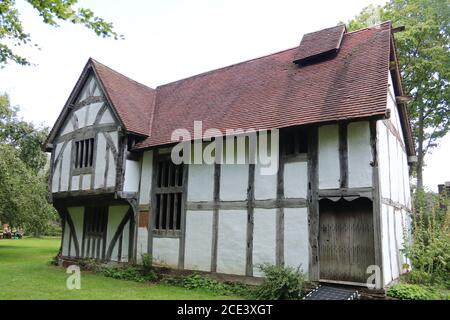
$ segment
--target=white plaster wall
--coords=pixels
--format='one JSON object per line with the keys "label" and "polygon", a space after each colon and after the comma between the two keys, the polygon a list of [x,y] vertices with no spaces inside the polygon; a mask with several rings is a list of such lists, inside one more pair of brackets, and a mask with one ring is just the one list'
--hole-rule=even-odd
{"label": "white plaster wall", "polygon": [[108,152],[109,160],[109,167],[107,177],[106,185],[107,187],[111,187],[115,186],[116,180],[116,166],[114,162],[114,158],[112,152],[110,151]]}
{"label": "white plaster wall", "polygon": [[85,106],[84,106],[75,111],[74,112],[78,120],[79,129],[80,128],[82,128],[86,126],[86,114],[88,111],[87,107]]}
{"label": "white plaster wall", "polygon": [[184,269],[194,270],[211,271],[212,234],[213,232],[213,211],[187,211],[186,216],[186,228],[185,251],[185,262]]}
{"label": "white plaster wall", "polygon": [[64,228],[64,234],[62,244],[62,255],[65,256],[70,256],[69,247],[70,228],[68,223],[66,221]]}
{"label": "white plaster wall", "polygon": [[64,145],[64,142],[59,142],[61,143],[57,143],[55,148],[54,151],[55,153],[54,160],[56,163],[57,158],[59,155],[63,145]]}
{"label": "white plaster wall", "polygon": [[61,177],[61,190],[58,191],[67,191],[69,186],[69,177],[71,162],[71,143],[68,143],[65,148],[63,152],[62,163],[61,161],[62,166]]}
{"label": "white plaster wall", "polygon": [[[107,231],[106,240],[107,238],[106,248],[108,248],[115,233],[120,223],[124,217],[128,209],[128,206],[125,205],[121,206],[110,206],[108,212],[108,218]],[[112,251],[111,260],[117,261],[118,247],[118,240]]]}
{"label": "white plaster wall", "polygon": [[399,202],[400,198],[399,196],[402,190],[398,183],[399,179],[399,171],[398,173],[399,166],[397,161],[398,159],[397,152],[397,142],[395,136],[391,134],[389,134],[389,148],[390,164],[391,168],[390,172],[391,192],[391,199],[397,202]]}
{"label": "white plaster wall", "polygon": [[217,263],[217,272],[222,273],[245,275],[246,263],[246,240],[247,218],[247,210],[219,210],[218,242]]}
{"label": "white plaster wall", "polygon": [[394,217],[395,229],[395,234],[397,242],[398,253],[399,257],[399,270],[401,274],[403,269],[403,264],[406,263],[404,256],[401,251],[404,247],[403,242],[404,244],[404,240],[403,219],[403,210],[398,210],[400,211],[397,211]]}
{"label": "white plaster wall", "polygon": [[122,242],[121,261],[125,262],[128,261],[129,238],[130,234],[130,225],[129,220],[125,225],[123,231]]}
{"label": "white plaster wall", "polygon": [[383,123],[380,119],[377,123],[378,148],[379,170],[380,187],[381,191],[380,193],[383,198],[390,198],[390,168],[389,149],[388,142],[389,144],[387,127]]}
{"label": "white plaster wall", "polygon": [[389,71],[388,82],[389,87],[388,92],[388,97],[387,101],[388,101],[387,107],[391,110],[391,115],[390,120],[394,126],[400,134],[403,142],[404,142],[403,136],[401,135],[402,131],[400,120],[399,112],[395,99],[395,94],[394,92],[392,78],[390,73]]}
{"label": "white plaster wall", "polygon": [[158,238],[154,237],[153,240],[153,258],[156,263],[163,264],[170,267],[176,268],[178,267],[179,253],[179,238]]}
{"label": "white plaster wall", "polygon": [[308,222],[308,213],[306,208],[284,208],[284,261],[286,266],[297,268],[301,266],[302,271],[308,274],[309,264],[309,245]]}
{"label": "white plaster wall", "polygon": [[284,194],[286,198],[307,198],[308,176],[308,166],[306,161],[301,162],[294,162],[286,163],[284,169]]}
{"label": "white plaster wall", "polygon": [[115,119],[112,113],[108,108],[103,114],[99,122],[99,124],[104,124],[115,123]]}
{"label": "white plaster wall", "polygon": [[213,201],[214,185],[214,165],[202,164],[189,164],[188,179],[188,188],[187,195],[188,201]]}
{"label": "white plaster wall", "polygon": [[221,165],[220,193],[220,199],[224,201],[239,201],[246,200],[247,196],[248,180],[248,165],[228,164]]}
{"label": "white plaster wall", "polygon": [[372,168],[370,164],[372,160],[372,155],[370,143],[370,133],[369,122],[364,121],[362,122],[353,122],[348,125],[347,139],[348,141],[348,184],[350,188],[363,187],[368,187],[372,186]]}
{"label": "white plaster wall", "polygon": [[338,125],[327,125],[319,127],[318,140],[319,140],[318,147],[318,159],[319,181],[319,189],[328,189],[339,188],[340,171],[339,156],[339,134]]}
{"label": "white plaster wall", "polygon": [[148,232],[147,228],[139,227],[137,233],[137,246],[136,250],[137,254],[137,261],[140,262],[142,261],[142,254],[144,254],[148,252]]}
{"label": "white plaster wall", "polygon": [[90,76],[86,81],[77,100],[79,102],[83,101],[84,100],[91,95],[93,95],[89,93],[92,93],[94,88],[96,84],[96,79],[92,76]]}
{"label": "white plaster wall", "polygon": [[[73,222],[75,230],[77,240],[81,250],[82,241],[83,237],[83,233],[84,215],[84,207],[69,207],[68,210]],[[75,251],[72,252],[75,253]]]}
{"label": "white plaster wall", "polygon": [[153,168],[153,151],[144,151],[142,159],[142,169],[140,183],[139,204],[149,204],[150,202],[151,184],[152,180]]}
{"label": "white plaster wall", "polygon": [[256,200],[275,199],[277,190],[277,173],[271,174],[261,174],[261,167],[266,167],[260,165],[262,164],[258,163],[255,166],[254,194]]}
{"label": "white plaster wall", "polygon": [[52,184],[52,192],[58,192],[59,184],[59,175],[60,177],[59,170],[60,172],[59,168],[61,164],[59,161],[53,169]]}
{"label": "white plaster wall", "polygon": [[254,209],[254,214],[253,246],[253,276],[263,276],[263,274],[258,267],[258,265],[266,263],[272,264],[276,264],[276,209]]}
{"label": "white plaster wall", "polygon": [[104,103],[105,102],[96,102],[98,103],[94,103],[87,106],[88,109],[87,110],[88,114],[87,119],[86,126],[90,126],[94,124],[95,120],[100,109]]}
{"label": "white plaster wall", "polygon": [[118,148],[118,132],[116,131],[108,131],[107,133],[110,135],[111,139],[113,142],[113,143],[117,150]]}
{"label": "white plaster wall", "polygon": [[74,131],[74,127],[72,123],[71,119],[73,116],[72,114],[68,116],[66,121],[64,125],[63,125],[61,130],[60,135],[63,135],[68,133]]}
{"label": "white plaster wall", "polygon": [[94,187],[95,189],[103,187],[105,183],[104,179],[104,175],[106,166],[105,156],[106,152],[106,141],[105,137],[101,134],[100,133],[97,137],[97,142],[96,140],[97,145],[96,154],[96,158],[95,165],[96,163],[95,174]]}
{"label": "white plaster wall", "polygon": [[390,248],[389,241],[389,230],[388,223],[389,209],[387,205],[381,204],[381,233],[382,255],[382,264],[384,283],[386,285],[392,281],[391,262]]}
{"label": "white plaster wall", "polygon": [[123,191],[128,192],[138,192],[139,190],[140,176],[140,162],[138,161],[126,160],[125,167],[124,187]]}
{"label": "white plaster wall", "polygon": [[396,214],[394,208],[390,207],[389,210],[388,222],[389,236],[390,253],[391,267],[392,278],[396,280],[399,276],[398,256],[399,254],[397,251],[396,247],[395,228],[394,222],[395,214]]}
{"label": "white plaster wall", "polygon": [[72,177],[71,188],[72,191],[76,191],[79,190],[79,182],[80,176],[78,175]]}
{"label": "white plaster wall", "polygon": [[85,174],[84,176],[83,174],[82,180],[83,178],[82,183],[82,190],[89,190],[90,188],[92,175],[90,174]]}

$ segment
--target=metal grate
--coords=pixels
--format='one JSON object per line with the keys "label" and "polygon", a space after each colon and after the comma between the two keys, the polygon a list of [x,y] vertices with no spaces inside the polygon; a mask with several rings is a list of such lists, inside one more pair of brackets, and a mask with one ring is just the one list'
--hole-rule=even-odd
{"label": "metal grate", "polygon": [[303,300],[355,300],[359,299],[359,294],[357,290],[351,289],[345,289],[329,286],[319,286],[305,296]]}

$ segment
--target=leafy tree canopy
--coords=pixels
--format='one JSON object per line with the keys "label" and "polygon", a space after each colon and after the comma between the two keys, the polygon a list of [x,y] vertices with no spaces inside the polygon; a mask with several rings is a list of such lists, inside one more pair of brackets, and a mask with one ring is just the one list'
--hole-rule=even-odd
{"label": "leafy tree canopy", "polygon": [[25,228],[26,232],[38,235],[43,233],[47,229],[49,221],[57,219],[55,211],[46,199],[47,191],[47,180],[48,174],[43,170],[47,161],[47,155],[39,148],[47,134],[47,129],[36,127],[32,124],[19,119],[17,115],[18,108],[11,107],[8,96],[0,94],[0,221],[16,227],[20,226]]}
{"label": "leafy tree canopy", "polygon": [[366,8],[348,24],[350,31],[372,25],[376,22],[391,20],[394,26],[405,26],[405,31],[396,34],[396,42],[401,73],[406,93],[411,96],[412,100],[409,104],[409,109],[418,158],[416,167],[417,179],[417,186],[422,189],[423,183],[422,174],[425,156],[432,148],[436,146],[439,139],[450,131],[450,89],[449,85],[450,77],[450,6],[447,0],[391,0],[384,6],[370,6]]}
{"label": "leafy tree canopy", "polygon": [[45,153],[41,151],[41,146],[45,139],[48,133],[48,127],[37,127],[33,124],[22,120],[18,115],[18,108],[10,106],[9,97],[5,94],[0,96],[0,143],[7,144],[15,148],[20,159],[35,173],[44,168],[47,160],[47,157]]}
{"label": "leafy tree canopy", "polygon": [[[33,7],[42,18],[44,23],[58,28],[60,21],[68,21],[77,24],[83,25],[89,29],[93,30],[97,35],[105,38],[110,37],[117,39],[123,37],[115,32],[112,24],[97,16],[90,9],[84,8],[75,8],[79,0],[25,0]],[[16,0],[0,0],[0,67],[11,61],[22,65],[26,65],[30,64],[27,59],[14,52],[12,47],[31,43],[31,35],[24,30],[19,11],[16,6]]]}

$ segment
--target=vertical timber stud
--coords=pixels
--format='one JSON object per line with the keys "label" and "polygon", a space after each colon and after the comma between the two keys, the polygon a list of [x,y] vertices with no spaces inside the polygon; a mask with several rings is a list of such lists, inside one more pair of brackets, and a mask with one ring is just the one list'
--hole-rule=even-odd
{"label": "vertical timber stud", "polygon": [[[127,137],[125,133],[121,130],[119,130],[119,137],[121,137],[117,140],[120,141],[118,148],[118,156],[116,172],[116,191],[123,191],[124,182],[125,174],[126,159],[127,149]],[[105,178],[105,187],[106,185],[106,180]]]}
{"label": "vertical timber stud", "polygon": [[248,185],[247,194],[247,224],[246,263],[246,276],[253,276],[253,241],[254,219],[254,208],[255,204],[254,193],[255,169],[255,164],[253,160],[253,162],[249,161]]}
{"label": "vertical timber stud", "polygon": [[49,173],[48,182],[48,190],[47,197],[49,202],[52,203],[53,201],[53,189],[52,191],[53,185],[53,181],[54,169],[55,163],[54,165],[55,157],[55,153],[56,151],[54,147],[53,147],[51,152],[50,163]]}
{"label": "vertical timber stud", "polygon": [[211,272],[217,272],[217,259],[218,237],[219,213],[220,191],[221,165],[216,163],[214,166],[214,193],[213,198],[214,204],[213,215],[212,236],[211,259]]}
{"label": "vertical timber stud", "polygon": [[276,196],[277,198],[276,221],[276,265],[284,265],[284,208],[282,204],[284,197],[284,155],[285,145],[284,141],[281,141],[283,135],[280,135],[279,147],[279,151],[278,155],[279,159],[278,161],[277,182],[277,192]]}
{"label": "vertical timber stud", "polygon": [[59,255],[60,257],[63,256],[62,250],[63,252],[63,246],[65,239],[65,234],[66,222],[66,218],[64,214],[65,213],[62,213],[56,208],[61,218],[62,235],[60,244]]}
{"label": "vertical timber stud", "polygon": [[309,178],[308,187],[308,199],[309,207],[308,214],[309,236],[309,281],[318,281],[320,274],[319,247],[318,245],[319,241],[319,212],[318,189],[318,127],[312,127],[309,132],[308,139],[309,137],[308,146],[308,174]]}
{"label": "vertical timber stud", "polygon": [[157,183],[158,172],[160,169],[158,165],[158,148],[153,150],[152,173],[151,189],[150,200],[150,207],[148,223],[148,245],[147,250],[149,255],[153,256],[153,232],[156,221],[156,215],[154,211],[157,209],[156,200],[156,195],[155,190]]}
{"label": "vertical timber stud", "polygon": [[85,257],[85,249],[86,243],[85,245],[86,239],[86,231],[87,227],[86,216],[87,216],[86,207],[83,207],[83,229],[82,240],[81,253],[80,257],[83,258]]}
{"label": "vertical timber stud", "polygon": [[381,245],[381,219],[380,188],[379,178],[378,161],[378,154],[377,123],[375,119],[370,122],[370,141],[373,159],[371,164],[372,166],[372,175],[373,195],[372,199],[373,203],[373,217],[374,237],[374,241],[375,263],[381,270],[380,274],[381,280],[382,285],[384,286],[382,258]]}
{"label": "vertical timber stud", "polygon": [[183,174],[182,181],[183,189],[181,203],[181,219],[180,223],[181,233],[179,249],[179,258],[178,269],[184,269],[185,252],[186,226],[186,222],[187,200],[188,177],[189,164],[183,163]]}
{"label": "vertical timber stud", "polygon": [[138,219],[139,215],[138,203],[136,199],[129,199],[128,201],[130,205],[131,209],[130,220],[129,227],[130,225],[129,237],[129,241],[128,260],[134,263],[137,262],[137,250],[136,252],[137,244],[137,239],[138,231],[137,229],[139,225]]}
{"label": "vertical timber stud", "polygon": [[347,134],[348,122],[343,122],[339,124],[339,152],[340,174],[340,188],[348,188],[348,147]]}

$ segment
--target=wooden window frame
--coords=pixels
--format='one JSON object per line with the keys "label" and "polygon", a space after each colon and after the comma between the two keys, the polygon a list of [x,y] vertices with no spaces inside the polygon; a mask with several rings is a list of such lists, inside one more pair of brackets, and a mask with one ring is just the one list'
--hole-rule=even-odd
{"label": "wooden window frame", "polygon": [[108,206],[99,206],[93,207],[89,206],[85,208],[85,214],[84,216],[86,228],[85,227],[86,237],[92,237],[103,238],[107,231],[108,215]]}
{"label": "wooden window frame", "polygon": [[[302,161],[306,160],[309,148],[310,148],[308,139],[309,131],[305,128],[295,127],[293,128],[288,128],[280,130],[280,140],[281,156],[287,161],[295,161],[297,160]],[[289,147],[292,147],[292,150],[289,150]]]}
{"label": "wooden window frame", "polygon": [[153,189],[152,191],[154,203],[152,235],[159,237],[181,237],[183,225],[182,222],[184,211],[183,200],[184,202],[184,194],[186,186],[183,177],[185,168],[184,164],[176,165],[171,162],[170,154],[158,154],[157,157]]}
{"label": "wooden window frame", "polygon": [[[73,142],[72,150],[73,154],[72,169],[72,173],[75,175],[84,174],[88,174],[93,172],[95,160],[96,140],[94,136],[81,137],[83,138],[75,139]],[[85,147],[86,145],[88,150],[86,155],[85,151]],[[78,151],[80,147],[82,151]],[[79,164],[81,160],[82,165]]]}

